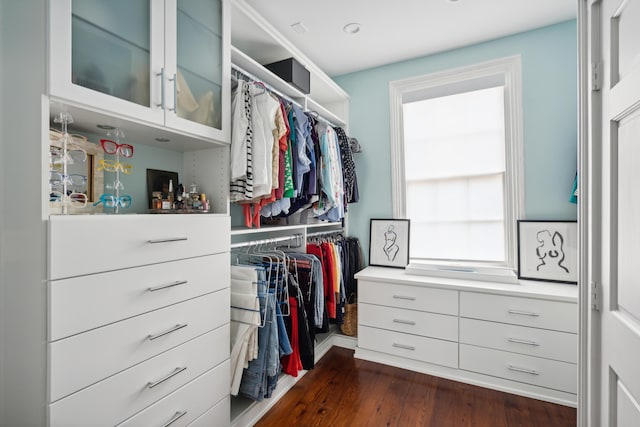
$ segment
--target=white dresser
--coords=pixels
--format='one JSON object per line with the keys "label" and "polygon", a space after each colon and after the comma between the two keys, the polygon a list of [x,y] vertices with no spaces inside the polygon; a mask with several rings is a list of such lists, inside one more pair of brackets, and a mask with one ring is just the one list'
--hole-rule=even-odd
{"label": "white dresser", "polygon": [[95,216],[52,216],[49,223],[48,343],[49,379],[48,384],[49,426],[161,426],[209,425],[212,418],[222,427],[229,419],[229,240],[229,217],[218,215],[99,215]]}
{"label": "white dresser", "polygon": [[358,340],[355,356],[364,359],[566,405],[575,406],[577,389],[577,322],[578,318],[577,287],[572,285],[525,281],[515,285],[485,282],[478,282],[408,275],[403,270],[375,267],[368,267],[357,274],[359,299]]}

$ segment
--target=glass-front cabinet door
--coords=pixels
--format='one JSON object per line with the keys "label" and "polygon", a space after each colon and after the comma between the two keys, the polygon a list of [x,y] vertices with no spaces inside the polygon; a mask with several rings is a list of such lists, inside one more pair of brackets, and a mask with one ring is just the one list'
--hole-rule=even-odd
{"label": "glass-front cabinet door", "polygon": [[166,126],[196,136],[229,143],[230,77],[230,50],[229,5],[227,0],[51,0],[50,5],[50,39],[49,80],[50,94],[53,99],[131,120]]}
{"label": "glass-front cabinet door", "polygon": [[58,0],[50,2],[50,69],[49,76],[50,92],[53,97],[71,101],[97,109],[160,124],[165,120],[162,102],[162,71],[164,64],[164,2],[155,0]]}
{"label": "glass-front cabinet door", "polygon": [[173,127],[223,140],[229,140],[229,134],[224,123],[228,123],[229,105],[230,55],[227,41],[230,35],[229,19],[224,16],[230,12],[227,2],[220,0],[166,0],[166,56],[168,88],[167,125]]}

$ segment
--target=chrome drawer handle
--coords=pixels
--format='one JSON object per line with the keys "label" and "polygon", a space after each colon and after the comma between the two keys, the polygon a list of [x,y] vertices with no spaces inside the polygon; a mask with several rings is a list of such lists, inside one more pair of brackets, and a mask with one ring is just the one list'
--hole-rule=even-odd
{"label": "chrome drawer handle", "polygon": [[522,344],[533,346],[539,346],[540,344],[534,341],[523,340],[519,339],[512,338],[508,338],[508,340],[509,342]]}
{"label": "chrome drawer handle", "polygon": [[174,238],[155,239],[151,239],[146,242],[153,244],[160,243],[174,242],[181,241],[187,241],[189,237],[176,237]]}
{"label": "chrome drawer handle", "polygon": [[539,375],[539,372],[533,370],[522,368],[517,367],[512,365],[509,365],[508,368],[510,370],[525,373],[532,375]]}
{"label": "chrome drawer handle", "polygon": [[508,310],[508,313],[511,314],[528,316],[535,317],[539,317],[540,315],[540,314],[533,312],[524,311],[514,310]]}
{"label": "chrome drawer handle", "polygon": [[415,301],[416,299],[415,297],[407,296],[397,295],[393,295],[393,298],[396,299],[412,301]]}
{"label": "chrome drawer handle", "polygon": [[186,365],[185,367],[177,367],[170,373],[164,377],[155,381],[148,382],[147,387],[150,389],[155,387],[159,385],[187,369]]}
{"label": "chrome drawer handle", "polygon": [[396,348],[404,349],[408,350],[415,351],[415,347],[401,344],[395,343],[394,342],[392,346]]}
{"label": "chrome drawer handle", "polygon": [[181,285],[186,284],[189,282],[185,280],[180,280],[182,281],[177,281],[166,284],[150,287],[147,290],[150,292],[154,292],[160,290],[169,288]]}
{"label": "chrome drawer handle", "polygon": [[186,327],[189,325],[185,323],[186,324],[177,324],[173,327],[163,332],[156,334],[151,334],[147,336],[147,339],[151,341],[181,329]]}
{"label": "chrome drawer handle", "polygon": [[161,426],[163,427],[167,427],[169,426],[187,414],[187,411],[177,411],[170,420],[166,423]]}
{"label": "chrome drawer handle", "polygon": [[404,324],[409,325],[416,325],[416,322],[408,320],[397,319],[393,319],[393,322],[396,323]]}

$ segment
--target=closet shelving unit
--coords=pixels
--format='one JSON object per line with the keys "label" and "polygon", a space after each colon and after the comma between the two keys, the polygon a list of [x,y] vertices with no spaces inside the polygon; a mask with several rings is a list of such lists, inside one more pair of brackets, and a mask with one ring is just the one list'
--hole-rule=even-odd
{"label": "closet shelving unit", "polygon": [[[305,111],[313,111],[322,119],[348,130],[349,95],[285,37],[280,33],[244,0],[233,0],[231,12],[231,63],[240,71],[249,74],[277,92],[302,106]],[[287,244],[285,237],[300,234],[305,242],[308,235],[329,234],[348,231],[346,220],[334,223],[324,222],[293,223],[298,221],[294,218],[284,225],[264,225],[259,228],[231,227],[231,246],[236,247],[270,239],[283,245]],[[231,404],[231,426],[251,426],[265,413],[307,372],[302,370],[296,378],[284,374],[278,381],[278,385],[271,398],[258,402],[242,397],[233,398]],[[310,93],[305,95],[262,65],[294,57],[301,64],[310,72]],[[333,345],[355,348],[356,339],[338,334],[333,330],[327,334],[316,334],[315,358],[317,362]],[[235,210],[231,209],[232,217]]]}

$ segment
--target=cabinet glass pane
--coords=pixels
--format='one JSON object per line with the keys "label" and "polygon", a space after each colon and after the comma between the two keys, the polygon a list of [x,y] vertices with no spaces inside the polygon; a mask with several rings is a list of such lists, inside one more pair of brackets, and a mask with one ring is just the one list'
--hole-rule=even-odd
{"label": "cabinet glass pane", "polygon": [[150,0],[72,0],[72,83],[145,106],[150,107]]}
{"label": "cabinet glass pane", "polygon": [[178,0],[177,21],[177,116],[219,129],[221,125],[222,37],[221,2],[208,0]]}

